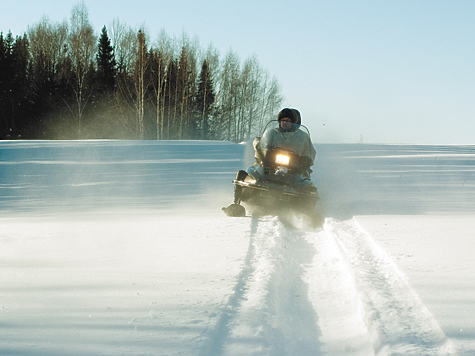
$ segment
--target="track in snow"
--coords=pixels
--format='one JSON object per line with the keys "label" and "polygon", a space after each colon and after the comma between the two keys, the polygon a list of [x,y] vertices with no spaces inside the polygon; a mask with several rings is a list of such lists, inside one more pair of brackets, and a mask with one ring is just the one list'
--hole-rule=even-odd
{"label": "track in snow", "polygon": [[262,219],[252,218],[250,242],[245,262],[234,291],[213,331],[209,333],[206,346],[203,350],[202,355],[287,355],[298,354],[302,355],[314,353],[320,346],[318,338],[319,332],[316,314],[308,298],[308,285],[303,280],[305,264],[311,264],[315,252],[314,248],[304,237],[303,233],[288,230],[276,218]]}
{"label": "track in snow", "polygon": [[447,338],[430,313],[409,285],[405,277],[390,258],[358,224],[355,219],[344,221],[327,219],[322,231],[306,232],[288,228],[276,218],[253,218],[249,247],[245,261],[234,290],[214,328],[206,333],[201,355],[419,355],[444,355],[457,353],[452,341]]}

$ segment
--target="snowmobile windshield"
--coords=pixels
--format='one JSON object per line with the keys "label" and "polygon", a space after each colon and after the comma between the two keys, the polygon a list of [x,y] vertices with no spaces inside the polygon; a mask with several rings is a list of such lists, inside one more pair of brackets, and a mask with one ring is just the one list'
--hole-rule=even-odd
{"label": "snowmobile windshield", "polygon": [[310,140],[309,130],[304,126],[295,124],[291,122],[272,120],[266,126],[260,139],[260,149],[285,148],[300,154],[299,149],[302,145]]}

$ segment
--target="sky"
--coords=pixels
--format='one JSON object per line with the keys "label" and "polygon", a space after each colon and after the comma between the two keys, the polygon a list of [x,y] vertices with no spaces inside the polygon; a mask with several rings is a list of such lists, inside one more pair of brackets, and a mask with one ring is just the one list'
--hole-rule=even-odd
{"label": "sky", "polygon": [[[278,79],[284,96],[283,107],[294,107],[300,110],[303,124],[309,127],[314,142],[329,143],[356,143],[475,144],[475,20],[475,2],[471,0],[458,1],[440,0],[343,0],[321,1],[252,0],[230,1],[218,0],[184,1],[143,0],[135,3],[122,0],[109,1],[83,0],[89,12],[89,19],[98,34],[104,25],[109,28],[115,18],[134,28],[145,26],[152,41],[156,39],[160,30],[164,28],[169,35],[178,37],[184,32],[189,36],[198,38],[203,49],[211,43],[220,53],[220,59],[231,49],[243,60],[255,54],[262,67]],[[27,1],[8,2],[0,14],[0,31],[20,35],[47,15],[52,22],[69,20],[71,11],[78,1],[74,0]]]}

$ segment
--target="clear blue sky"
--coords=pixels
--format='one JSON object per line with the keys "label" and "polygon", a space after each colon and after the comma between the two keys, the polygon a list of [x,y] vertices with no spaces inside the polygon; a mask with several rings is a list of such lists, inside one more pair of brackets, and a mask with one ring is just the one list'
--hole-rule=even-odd
{"label": "clear blue sky", "polygon": [[[145,25],[153,41],[162,27],[171,35],[179,36],[184,30],[190,37],[197,36],[203,48],[212,43],[221,52],[221,59],[231,47],[243,61],[249,56],[256,54],[262,66],[279,79],[285,97],[284,105],[298,108],[302,114],[303,122],[311,129],[314,142],[358,142],[361,136],[366,143],[426,143],[475,144],[475,1],[439,0],[310,0],[306,1],[262,0],[227,1],[223,0],[181,1],[144,0],[139,2],[119,0],[113,1],[85,0],[91,22],[98,35],[103,25],[109,26],[115,17],[135,28]],[[3,6],[0,16],[0,31],[7,33],[10,29],[14,35],[22,34],[45,15],[55,22],[69,19],[72,8],[79,2],[74,0],[24,1],[19,0]]]}

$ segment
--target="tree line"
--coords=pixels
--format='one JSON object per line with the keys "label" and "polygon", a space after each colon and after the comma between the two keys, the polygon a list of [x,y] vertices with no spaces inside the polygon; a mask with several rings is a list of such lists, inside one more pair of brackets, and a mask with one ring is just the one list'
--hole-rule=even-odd
{"label": "tree line", "polygon": [[105,25],[97,37],[89,21],[87,7],[81,2],[72,8],[70,20],[53,24],[46,16],[30,27],[22,37],[0,33],[0,139],[78,139],[91,138],[142,139],[210,139],[239,142],[253,136],[278,111],[282,101],[281,90],[278,81],[262,68],[255,55],[242,62],[236,53],[230,49],[222,59],[219,53],[211,44],[203,50],[197,38],[191,39],[184,33],[178,38],[170,36],[162,29],[153,43],[143,28],[135,30],[116,19],[108,30]]}

